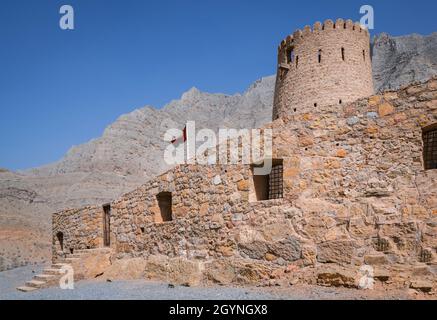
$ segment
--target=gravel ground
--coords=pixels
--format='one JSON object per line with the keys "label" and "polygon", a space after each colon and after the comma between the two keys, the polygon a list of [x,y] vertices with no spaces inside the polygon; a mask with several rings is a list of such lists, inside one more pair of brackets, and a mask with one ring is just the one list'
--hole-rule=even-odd
{"label": "gravel ground", "polygon": [[31,279],[33,274],[38,274],[44,268],[41,266],[28,266],[0,273],[0,300],[22,299],[27,300],[102,300],[106,299],[125,300],[158,300],[162,299],[169,300],[261,300],[284,299],[291,300],[314,299],[346,299],[350,300],[381,299],[395,300],[400,299],[435,299],[435,297],[417,294],[408,290],[361,290],[341,288],[329,288],[314,286],[295,286],[287,288],[260,288],[212,287],[193,288],[177,286],[173,288],[169,288],[168,284],[142,280],[128,281],[118,281],[108,282],[101,280],[82,281],[75,283],[75,290],[62,290],[58,288],[49,288],[27,293],[19,292],[16,287],[21,286],[27,281]]}
{"label": "gravel ground", "polygon": [[118,281],[108,282],[100,280],[84,281],[76,282],[74,290],[62,290],[58,288],[48,288],[27,293],[19,292],[16,287],[21,286],[27,281],[31,279],[33,274],[38,274],[44,267],[28,266],[0,273],[0,300],[22,299],[39,300],[57,300],[61,299],[76,300],[100,300],[104,299],[127,300],[157,300],[161,299],[176,300],[194,300],[198,299],[215,300],[243,300],[250,299],[257,300],[264,299],[268,300],[277,298],[272,294],[263,292],[259,293],[252,289],[219,287],[201,288],[193,288],[177,286],[173,288],[169,288],[168,284],[141,280],[129,281]]}

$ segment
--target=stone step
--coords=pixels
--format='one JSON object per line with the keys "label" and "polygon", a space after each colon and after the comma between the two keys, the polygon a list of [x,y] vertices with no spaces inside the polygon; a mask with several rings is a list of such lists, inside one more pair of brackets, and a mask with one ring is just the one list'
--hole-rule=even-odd
{"label": "stone step", "polygon": [[62,277],[62,275],[61,274],[57,275],[53,275],[41,274],[33,277],[33,280],[44,282],[47,283],[43,286],[45,287],[54,286],[58,285],[60,280]]}
{"label": "stone step", "polygon": [[83,254],[81,253],[73,253],[75,254],[70,254],[65,258],[79,258],[83,257]]}
{"label": "stone step", "polygon": [[65,259],[60,259],[55,263],[52,265],[52,269],[56,264],[58,270],[59,269],[63,267],[59,265],[68,265],[81,260],[81,258],[63,258]]}
{"label": "stone step", "polygon": [[43,270],[43,274],[48,275],[63,275],[63,274],[60,269],[61,268],[48,268]]}
{"label": "stone step", "polygon": [[42,274],[40,274],[35,276],[34,275],[33,279],[38,281],[47,282],[49,282],[57,279],[60,278],[54,275]]}
{"label": "stone step", "polygon": [[23,286],[22,286],[20,287],[15,288],[19,291],[24,292],[29,292],[34,291],[39,289],[35,287]]}
{"label": "stone step", "polygon": [[37,288],[37,289],[42,288],[47,284],[45,281],[31,280],[32,281],[27,281],[25,284],[25,286]]}
{"label": "stone step", "polygon": [[69,265],[65,263],[55,263],[53,264],[52,264],[51,268],[54,269],[60,269],[66,265]]}
{"label": "stone step", "polygon": [[82,254],[87,253],[91,251],[93,249],[80,249],[78,250],[77,250],[73,253]]}
{"label": "stone step", "polygon": [[75,253],[79,253],[83,254],[84,253],[88,253],[101,252],[110,251],[113,249],[109,248],[95,248],[91,249],[80,249],[73,252]]}

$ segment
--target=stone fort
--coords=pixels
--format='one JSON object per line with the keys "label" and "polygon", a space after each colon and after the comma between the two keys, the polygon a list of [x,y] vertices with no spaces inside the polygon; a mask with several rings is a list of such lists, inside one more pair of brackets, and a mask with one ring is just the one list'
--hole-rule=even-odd
{"label": "stone fort", "polygon": [[280,43],[278,50],[278,68],[272,122],[261,128],[273,130],[273,168],[267,176],[254,175],[255,164],[213,165],[179,165],[110,203],[53,213],[53,265],[20,289],[26,291],[46,286],[59,279],[60,268],[66,264],[73,266],[77,280],[99,276],[115,279],[144,278],[193,285],[209,284],[282,285],[304,283],[332,286],[359,287],[363,277],[370,276],[375,285],[413,288],[427,292],[436,292],[437,205],[437,79],[374,95],[373,89],[369,33],[356,23],[339,19],[335,23],[330,20],[296,31]]}

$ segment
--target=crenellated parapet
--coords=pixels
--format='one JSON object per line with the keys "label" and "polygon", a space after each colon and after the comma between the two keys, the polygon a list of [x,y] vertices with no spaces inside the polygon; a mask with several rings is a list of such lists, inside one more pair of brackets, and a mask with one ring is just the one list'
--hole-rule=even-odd
{"label": "crenellated parapet", "polygon": [[290,35],[279,44],[278,51],[280,53],[285,53],[287,49],[293,46],[297,45],[306,40],[306,38],[315,35],[320,35],[324,31],[334,31],[344,32],[345,30],[350,31],[355,35],[360,35],[364,37],[369,37],[369,33],[367,29],[363,28],[359,22],[354,22],[350,20],[337,19],[335,23],[329,19],[323,23],[319,22],[314,23],[312,27],[308,25],[302,30],[298,29],[291,35]]}
{"label": "crenellated parapet", "polygon": [[296,31],[281,42],[278,48],[278,67],[273,119],[277,119],[283,114],[287,114],[305,111],[309,108],[321,106],[342,104],[369,96],[373,93],[373,83],[371,65],[369,32],[358,23],[348,20],[338,19],[335,23],[331,20],[326,20],[323,24],[317,21],[312,27],[308,26]]}

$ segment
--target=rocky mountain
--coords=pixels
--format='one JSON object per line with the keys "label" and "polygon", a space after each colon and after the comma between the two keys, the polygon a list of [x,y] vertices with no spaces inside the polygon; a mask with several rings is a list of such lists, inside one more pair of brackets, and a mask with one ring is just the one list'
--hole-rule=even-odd
{"label": "rocky mountain", "polygon": [[[163,140],[164,133],[170,128],[183,129],[187,121],[195,121],[197,129],[208,128],[216,130],[220,127],[239,128],[256,128],[269,121],[272,116],[273,89],[275,78],[271,76],[257,81],[243,94],[230,95],[203,93],[194,87],[182,95],[181,99],[172,101],[161,110],[148,106],[119,117],[114,123],[108,126],[101,137],[79,146],[72,147],[63,159],[53,164],[19,173],[24,178],[37,181],[44,180],[39,187],[34,189],[56,210],[68,207],[76,207],[91,203],[104,203],[146,181],[150,178],[169,169],[163,158],[165,147],[169,144]],[[61,191],[63,196],[59,197]]]}
{"label": "rocky mountain", "polygon": [[[101,137],[84,144],[72,147],[66,155],[58,162],[34,169],[21,172],[12,172],[0,168],[0,270],[12,268],[22,264],[38,262],[49,259],[51,238],[50,229],[50,213],[67,208],[72,208],[90,204],[103,204],[144,183],[150,178],[168,169],[163,160],[163,151],[166,145],[162,138],[165,131],[169,128],[183,128],[187,120],[195,120],[197,129],[205,128],[216,129],[225,127],[234,128],[255,128],[271,121],[275,76],[270,76],[257,81],[242,94],[229,95],[205,93],[193,88],[188,91],[178,100],[174,100],[160,110],[147,106],[120,117],[112,124],[108,126]],[[394,89],[413,81],[425,80],[437,73],[437,33],[425,37],[417,35],[398,37],[391,37],[385,34],[375,37],[373,47],[373,67],[376,92],[386,89]]]}
{"label": "rocky mountain", "polygon": [[428,36],[423,36],[416,34],[406,36],[392,37],[385,33],[380,34],[374,38],[372,47],[373,55],[373,73],[376,92],[384,90],[395,89],[412,82],[421,81],[428,79],[437,73],[437,31]]}

